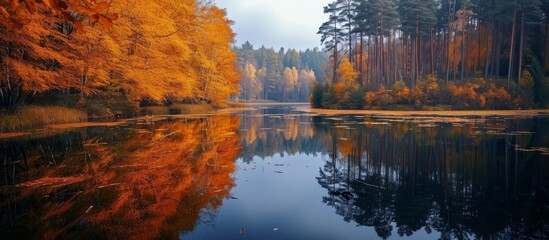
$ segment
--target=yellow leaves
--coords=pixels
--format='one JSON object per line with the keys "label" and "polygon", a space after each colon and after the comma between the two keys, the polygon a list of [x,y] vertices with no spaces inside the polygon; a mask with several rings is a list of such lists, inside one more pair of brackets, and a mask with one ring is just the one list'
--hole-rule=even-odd
{"label": "yellow leaves", "polygon": [[336,96],[342,96],[345,91],[347,90],[347,86],[343,83],[341,82],[339,82],[334,85],[334,90],[336,94]]}
{"label": "yellow leaves", "polygon": [[298,71],[297,71],[296,67],[291,68],[287,67],[286,67],[283,72],[286,82],[285,80],[286,86],[286,90],[293,90],[297,84],[299,79]]}
{"label": "yellow leaves", "polygon": [[344,57],[338,69],[337,68],[337,72],[339,75],[339,81],[343,81],[348,87],[357,85],[356,80],[358,76],[358,74],[355,70],[353,64],[347,59],[349,58]]}

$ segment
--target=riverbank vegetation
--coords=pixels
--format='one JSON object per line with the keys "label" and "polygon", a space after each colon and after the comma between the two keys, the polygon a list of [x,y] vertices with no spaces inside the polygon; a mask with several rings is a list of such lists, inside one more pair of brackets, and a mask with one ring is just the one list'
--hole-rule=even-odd
{"label": "riverbank vegetation", "polygon": [[334,108],[397,108],[420,109],[429,108],[452,109],[499,109],[546,108],[549,102],[549,80],[546,76],[549,69],[549,51],[547,38],[549,34],[549,2],[544,0],[489,1],[453,0],[434,1],[386,0],[335,0],[323,9],[329,19],[319,27],[319,33],[326,50],[330,55],[326,69],[326,77],[315,84],[311,99],[313,107]]}
{"label": "riverbank vegetation", "polygon": [[27,0],[23,1],[8,1],[11,5],[2,5],[0,23],[0,103],[3,120],[18,119],[7,115],[20,114],[17,109],[22,107],[24,113],[35,106],[59,105],[77,109],[92,118],[106,118],[134,116],[140,113],[139,107],[183,103],[204,103],[221,104],[231,95],[238,92],[239,73],[236,67],[236,54],[231,47],[234,37],[231,27],[232,21],[227,18],[225,10],[219,8],[214,4],[196,0],[124,1],[101,2],[81,1],[70,1],[66,4],[61,1],[48,4]]}
{"label": "riverbank vegetation", "polygon": [[58,106],[29,106],[17,109],[13,114],[0,113],[0,132],[16,132],[25,131],[31,129],[43,128],[45,126],[50,124],[71,123],[82,122],[87,120],[87,114],[76,109]]}

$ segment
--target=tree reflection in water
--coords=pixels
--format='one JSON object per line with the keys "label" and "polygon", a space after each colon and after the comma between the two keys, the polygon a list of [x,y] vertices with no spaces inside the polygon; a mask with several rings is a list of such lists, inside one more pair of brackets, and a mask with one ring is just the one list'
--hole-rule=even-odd
{"label": "tree reflection in water", "polygon": [[235,160],[240,151],[238,131],[239,118],[234,116],[213,116],[205,118],[138,123],[137,129],[123,127],[113,128],[88,128],[83,130],[36,138],[2,141],[2,159],[4,163],[1,175],[3,183],[0,200],[2,215],[2,232],[4,237],[22,239],[60,238],[71,239],[125,239],[132,236],[144,239],[162,238],[175,239],[182,232],[191,231],[198,222],[214,224],[215,214],[234,186],[232,175],[235,170]]}
{"label": "tree reflection in water", "polygon": [[[411,236],[422,229],[429,234],[434,230],[440,232],[442,239],[495,238],[549,238],[548,192],[547,188],[549,163],[547,157],[533,151],[528,152],[515,150],[520,146],[549,146],[548,137],[547,129],[535,129],[539,124],[540,119],[481,120],[463,119],[448,123],[448,119],[441,119],[442,123],[426,123],[422,120],[373,119],[367,118],[336,118],[314,117],[315,136],[323,142],[331,159],[319,171],[318,183],[329,191],[322,201],[333,208],[346,221],[353,221],[360,225],[374,227],[379,237],[386,239],[392,235],[394,227],[398,236]],[[353,197],[348,199],[341,196],[342,192],[350,192]],[[517,130],[515,126],[523,127]]]}
{"label": "tree reflection in water", "polygon": [[[47,136],[34,136],[0,141],[0,159],[3,163],[0,173],[1,238],[34,239],[38,238],[101,239],[202,237],[218,239],[226,237],[271,238],[330,239],[336,236],[368,236],[377,234],[380,238],[403,237],[457,239],[480,238],[549,238],[549,215],[548,182],[549,157],[540,153],[541,148],[549,145],[548,117],[516,119],[476,118],[386,117],[377,118],[356,116],[325,117],[274,109],[245,112],[239,116],[216,116],[169,120],[158,122],[139,122],[134,125],[111,128],[94,127]],[[220,210],[224,200],[233,198],[231,191],[238,195],[238,200],[230,201]],[[257,193],[270,197],[258,203]],[[239,228],[247,228],[245,235],[239,235]],[[292,197],[297,191],[299,203]],[[343,220],[323,224],[335,218]],[[286,208],[294,210],[286,215]],[[239,188],[234,187],[238,177]]]}

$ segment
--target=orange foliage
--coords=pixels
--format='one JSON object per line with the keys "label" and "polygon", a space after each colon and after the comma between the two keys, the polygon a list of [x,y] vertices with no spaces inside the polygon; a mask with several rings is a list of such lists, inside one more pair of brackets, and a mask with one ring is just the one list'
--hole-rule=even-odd
{"label": "orange foliage", "polygon": [[[76,30],[82,32],[84,25],[82,24],[84,16],[90,24],[98,23],[108,28],[112,27],[114,21],[118,19],[118,13],[108,13],[110,6],[110,2],[98,2],[87,0],[79,0],[57,1],[45,0],[41,1],[33,0],[4,0],[0,6],[0,24],[3,25],[10,30],[13,29],[19,29],[31,22],[32,15],[40,11],[46,10],[70,22],[75,26]],[[78,16],[73,15],[77,12]]]}
{"label": "orange foliage", "polygon": [[[152,1],[138,0],[131,3],[115,1],[109,4],[98,3],[90,5],[90,1],[78,1],[78,6],[68,5],[69,9],[76,8],[89,15],[87,23],[91,24],[95,21],[106,26],[114,25],[112,29],[98,28],[89,28],[84,34],[72,34],[76,23],[68,23],[58,18],[44,18],[45,21],[29,21],[24,29],[10,29],[0,28],[2,43],[7,47],[0,50],[2,72],[9,72],[12,79],[21,79],[24,92],[42,92],[54,89],[63,90],[73,89],[86,94],[121,94],[135,102],[146,99],[158,102],[187,100],[220,102],[238,91],[237,83],[240,77],[235,64],[237,58],[230,45],[233,41],[234,35],[230,27],[232,22],[226,18],[226,12],[213,5],[207,5],[194,0],[166,0]],[[22,13],[27,9],[21,5],[13,12],[8,11],[9,16],[28,16]],[[114,19],[114,15],[108,15],[109,11],[123,13],[115,22],[108,23],[104,18]]]}
{"label": "orange foliage", "polygon": [[347,88],[344,83],[340,82],[334,85],[334,89],[336,93],[336,95],[340,96],[343,92],[347,90]]}
{"label": "orange foliage", "polygon": [[364,97],[365,103],[368,105],[373,105],[376,98],[376,94],[373,92],[370,91],[366,92],[366,93]]}

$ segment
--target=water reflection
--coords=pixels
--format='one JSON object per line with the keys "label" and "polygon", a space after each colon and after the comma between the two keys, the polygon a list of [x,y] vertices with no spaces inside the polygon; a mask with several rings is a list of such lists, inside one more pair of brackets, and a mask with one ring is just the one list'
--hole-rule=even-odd
{"label": "water reflection", "polygon": [[353,221],[360,225],[373,227],[380,238],[392,237],[394,227],[398,236],[412,236],[420,230],[430,233],[437,230],[443,239],[494,238],[547,238],[549,229],[548,192],[548,179],[549,159],[534,151],[520,151],[521,147],[549,146],[547,127],[539,129],[542,124],[547,124],[547,119],[520,119],[411,119],[379,119],[346,117],[340,118],[315,117],[314,126],[316,137],[321,139],[327,147],[330,158],[321,169],[317,178],[320,185],[328,191],[322,202],[335,208],[345,221]]}
{"label": "water reflection", "polygon": [[311,115],[298,112],[291,112],[288,108],[265,109],[245,114],[243,114],[241,122],[240,133],[242,137],[243,152],[240,156],[248,163],[256,156],[263,158],[277,154],[281,155],[288,154],[292,155],[298,153],[313,154],[320,153],[325,151],[325,146],[318,141],[314,135],[314,130],[310,121]]}
{"label": "water reflection", "polygon": [[3,182],[0,199],[2,215],[2,238],[27,239],[50,239],[54,238],[77,239],[125,239],[130,236],[143,239],[163,238],[174,239],[182,232],[192,231],[197,223],[214,224],[215,214],[234,186],[235,159],[241,149],[239,145],[240,138],[237,134],[239,118],[234,116],[215,116],[204,118],[139,123],[135,126],[124,126],[116,128],[88,128],[80,131],[28,139],[3,141],[1,157],[4,163],[1,175]]}
{"label": "water reflection", "polygon": [[343,239],[412,237],[417,239],[522,238],[549,239],[549,156],[545,155],[549,144],[549,118],[491,118],[320,116],[274,107],[227,116],[192,117],[155,122],[141,121],[115,128],[95,127],[43,136],[30,136],[0,141],[0,160],[3,164],[0,173],[0,188],[1,238],[24,239],[124,239],[128,238],[153,239]]}

